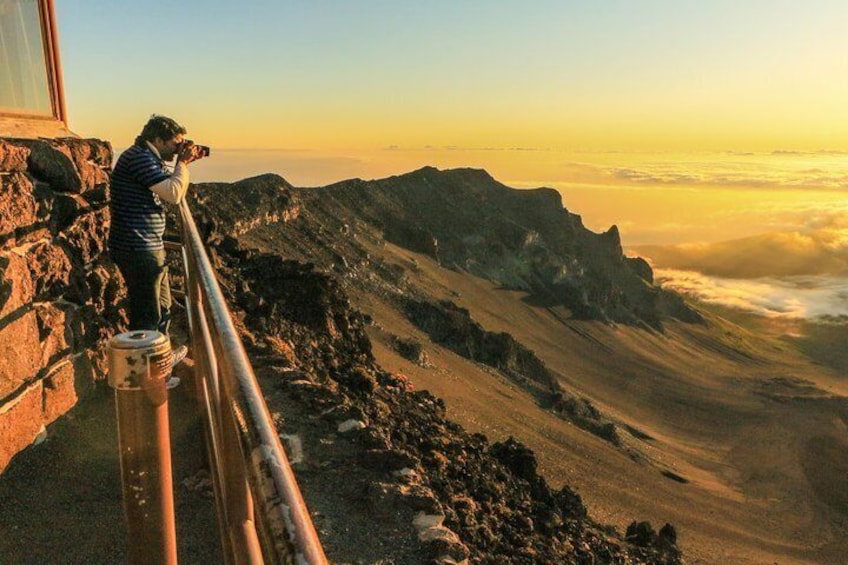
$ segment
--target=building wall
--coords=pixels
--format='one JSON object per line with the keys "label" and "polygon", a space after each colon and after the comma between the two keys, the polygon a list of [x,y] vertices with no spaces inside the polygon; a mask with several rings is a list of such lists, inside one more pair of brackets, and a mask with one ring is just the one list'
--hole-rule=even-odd
{"label": "building wall", "polygon": [[91,139],[31,140],[0,138],[0,475],[13,456],[34,442],[43,428],[64,414],[106,377],[105,345],[125,316],[119,305],[124,292],[122,279],[104,254],[109,223],[108,189],[112,150],[108,143]]}

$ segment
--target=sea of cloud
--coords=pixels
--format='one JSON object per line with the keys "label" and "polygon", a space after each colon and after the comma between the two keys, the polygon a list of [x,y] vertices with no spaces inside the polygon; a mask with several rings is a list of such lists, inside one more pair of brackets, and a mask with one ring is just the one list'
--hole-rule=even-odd
{"label": "sea of cloud", "polygon": [[[827,222],[820,219],[811,221],[806,225],[829,226],[785,232],[772,232],[748,238],[711,243],[687,243],[665,246],[635,248],[632,253],[647,258],[654,266],[656,281],[662,285],[705,302],[743,310],[770,318],[822,321],[848,316],[848,231],[843,218],[834,216]],[[804,224],[804,218],[799,218],[798,223]]]}
{"label": "sea of cloud", "polygon": [[704,302],[742,310],[770,318],[803,319],[814,321],[830,321],[840,318],[848,318],[848,278],[828,276],[805,276],[774,278],[762,278],[751,280],[722,278],[710,276],[694,271],[685,271],[670,269],[655,269],[655,279],[661,285]]}

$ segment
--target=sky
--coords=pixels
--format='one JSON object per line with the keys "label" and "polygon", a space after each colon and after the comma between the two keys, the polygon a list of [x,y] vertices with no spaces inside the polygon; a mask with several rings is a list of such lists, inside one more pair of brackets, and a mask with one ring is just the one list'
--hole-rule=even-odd
{"label": "sky", "polygon": [[[79,134],[109,140],[118,152],[130,144],[151,113],[170,115],[186,126],[192,139],[212,147],[212,158],[192,165],[194,181],[229,181],[275,171],[297,186],[317,186],[348,178],[381,178],[426,166],[486,168],[499,181],[517,188],[552,186],[562,193],[566,207],[597,232],[617,224],[627,248],[646,244],[701,245],[777,232],[797,243],[822,226],[837,223],[848,239],[844,190],[848,174],[848,3],[843,0],[437,0],[341,0],[149,1],[56,0],[70,128]],[[676,265],[665,265],[668,284],[704,296],[732,296],[720,278],[697,279]],[[778,278],[766,281],[780,298],[797,283]],[[836,273],[821,284],[848,304]],[[817,307],[778,308],[774,311],[813,312]]]}
{"label": "sky", "polygon": [[633,150],[816,150],[848,147],[848,3],[840,0],[668,0],[429,0],[199,1],[56,0],[72,129],[127,145],[150,112],[169,114],[186,124],[193,135],[218,148],[303,149],[329,151],[432,147]]}

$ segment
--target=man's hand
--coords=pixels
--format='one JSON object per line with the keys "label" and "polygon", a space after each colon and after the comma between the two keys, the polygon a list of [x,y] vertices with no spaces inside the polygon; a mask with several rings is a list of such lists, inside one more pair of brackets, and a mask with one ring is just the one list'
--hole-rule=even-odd
{"label": "man's hand", "polygon": [[204,156],[201,152],[200,148],[190,141],[185,141],[178,154],[178,161],[188,164],[201,158]]}

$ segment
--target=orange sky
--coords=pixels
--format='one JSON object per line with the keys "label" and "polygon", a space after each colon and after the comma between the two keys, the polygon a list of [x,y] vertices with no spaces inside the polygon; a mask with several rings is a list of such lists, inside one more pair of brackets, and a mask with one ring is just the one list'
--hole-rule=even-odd
{"label": "orange sky", "polygon": [[188,125],[192,135],[217,148],[307,149],[336,155],[352,151],[376,151],[385,147],[516,147],[563,150],[714,150],[835,149],[848,147],[848,43],[848,4],[835,0],[796,2],[714,0],[699,2],[595,2],[568,0],[476,0],[415,3],[372,0],[299,3],[209,1],[202,5],[156,1],[107,6],[90,0],[57,0],[71,127],[83,134],[109,139],[118,146],[129,144],[150,112],[165,113]]}
{"label": "orange sky", "polygon": [[324,184],[351,177],[377,178],[425,166],[484,168],[510,186],[553,186],[564,192],[566,205],[597,231],[618,223],[627,243],[715,240],[801,225],[807,204],[823,215],[839,204],[833,198],[848,176],[841,151],[848,150],[848,3],[841,1],[780,2],[761,0],[662,1],[492,0],[401,2],[387,0],[237,3],[214,0],[198,5],[160,1],[103,5],[93,0],[56,0],[71,128],[80,134],[110,140],[117,149],[128,146],[152,112],[170,115],[188,127],[190,137],[213,147],[213,158],[195,166],[195,180],[231,180],[274,171],[298,186]]}

